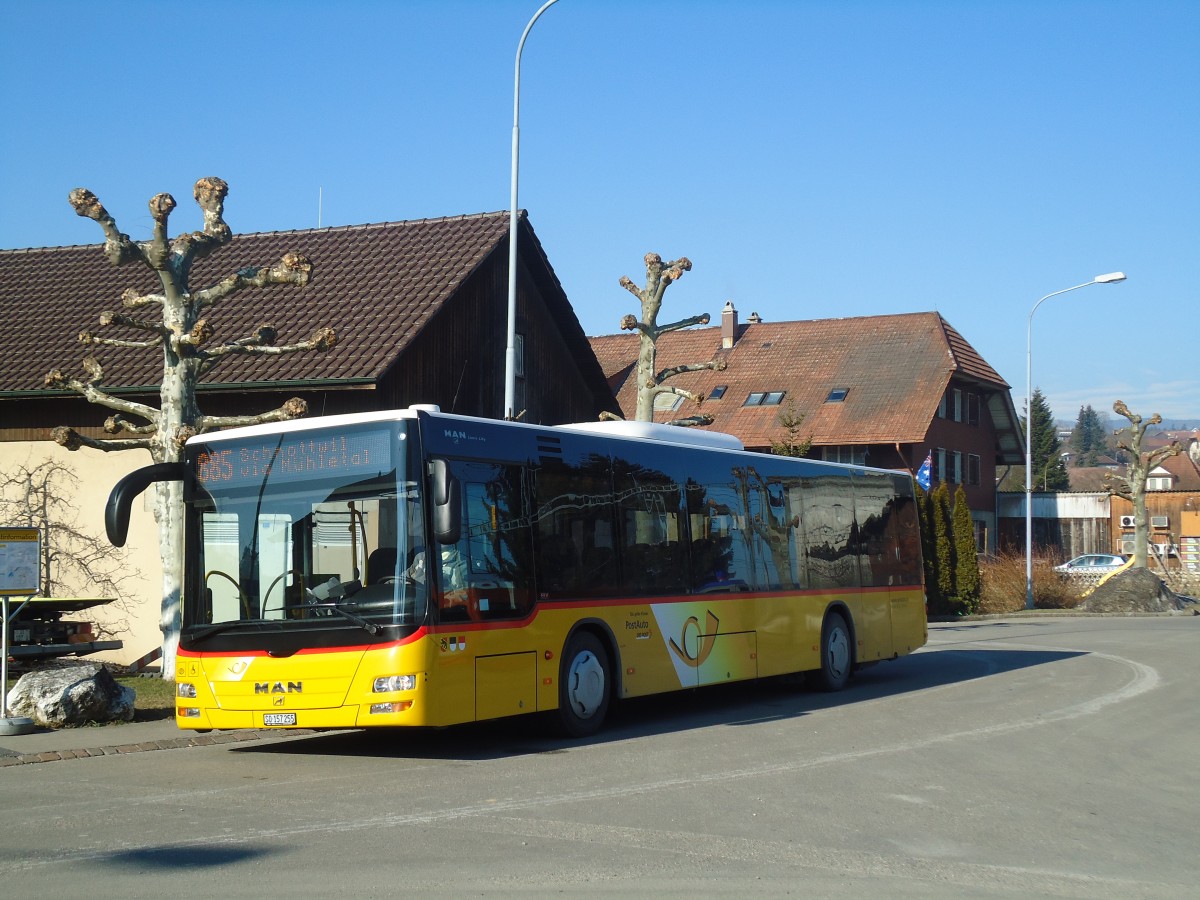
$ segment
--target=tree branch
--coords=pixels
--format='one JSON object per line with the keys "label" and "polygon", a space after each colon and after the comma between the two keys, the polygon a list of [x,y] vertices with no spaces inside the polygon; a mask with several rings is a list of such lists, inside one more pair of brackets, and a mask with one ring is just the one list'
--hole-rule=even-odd
{"label": "tree branch", "polygon": [[155,338],[144,341],[137,341],[98,337],[87,331],[79,333],[78,340],[80,344],[91,346],[104,346],[124,348],[146,349],[160,346],[163,342],[161,338]]}
{"label": "tree branch", "polygon": [[92,219],[98,223],[105,235],[105,255],[113,266],[120,266],[132,261],[148,262],[144,249],[119,230],[114,219],[91,191],[83,188],[76,188],[71,191],[68,198],[77,215]]}
{"label": "tree branch", "polygon": [[152,449],[152,440],[148,438],[115,440],[98,440],[81,434],[72,428],[60,425],[52,430],[52,437],[54,441],[68,450],[73,451],[77,450],[84,446],[107,452],[132,449]]}
{"label": "tree branch", "polygon": [[157,431],[157,427],[154,423],[143,425],[136,425],[123,418],[119,413],[106,419],[104,426],[104,431],[109,434],[116,434],[122,432],[141,435],[148,435],[153,434]]}
{"label": "tree branch", "polygon": [[309,282],[313,267],[310,261],[299,253],[286,253],[277,265],[270,268],[256,267],[245,268],[227,277],[213,286],[193,293],[192,300],[197,309],[208,307],[247,287],[262,287],[274,284],[287,284],[304,285]]}
{"label": "tree branch", "polygon": [[291,398],[280,407],[272,411],[255,415],[237,416],[198,416],[195,433],[199,434],[218,429],[230,427],[284,421],[302,417],[307,414],[307,403],[301,398]]}
{"label": "tree branch", "polygon": [[707,370],[722,371],[727,367],[724,359],[715,359],[705,363],[681,365],[665,368],[654,377],[657,384],[683,373]]}
{"label": "tree branch", "polygon": [[1166,459],[1182,453],[1182,447],[1178,441],[1174,441],[1170,445],[1158,448],[1147,453],[1146,460],[1146,465],[1147,473],[1151,471]]}
{"label": "tree branch", "polygon": [[658,333],[663,333],[688,328],[697,325],[706,325],[711,321],[709,313],[704,313],[699,315],[688,318],[672,324],[658,326]]}
{"label": "tree branch", "polygon": [[45,376],[44,382],[47,387],[70,390],[81,395],[90,402],[118,411],[138,416],[152,422],[158,422],[159,410],[147,405],[114,397],[97,387],[102,378],[102,370],[97,362],[90,357],[84,361],[84,366],[89,372],[90,377],[87,383],[69,377],[56,368]]}
{"label": "tree branch", "polygon": [[171,244],[171,257],[174,270],[185,285],[191,268],[195,260],[206,256],[232,239],[232,231],[223,219],[223,202],[228,193],[228,184],[219,178],[207,177],[198,180],[194,187],[194,197],[204,214],[204,231],[181,234]]}
{"label": "tree branch", "polygon": [[627,276],[622,276],[619,282],[620,286],[625,288],[641,301],[642,297],[641,291],[636,286],[632,280]]}
{"label": "tree branch", "polygon": [[110,327],[114,325],[120,325],[148,332],[163,337],[169,336],[173,332],[165,326],[113,312],[102,312],[99,318],[99,324],[103,327]]}
{"label": "tree branch", "polygon": [[237,355],[251,355],[276,356],[311,350],[327,351],[336,345],[337,338],[334,330],[328,327],[320,328],[306,341],[279,347],[271,346],[260,342],[267,339],[274,340],[274,329],[264,324],[255,335],[207,350],[201,350],[196,354],[202,361],[203,372],[207,373],[226,357]]}
{"label": "tree branch", "polygon": [[160,294],[155,294],[139,295],[136,289],[130,288],[122,293],[121,301],[124,307],[130,309],[134,309],[149,305],[157,305],[161,306],[165,301],[165,297]]}
{"label": "tree branch", "polygon": [[706,426],[711,425],[715,421],[714,417],[708,414],[700,414],[670,421],[664,424],[682,427],[687,427]]}
{"label": "tree branch", "polygon": [[620,328],[623,330],[637,331],[649,337],[653,340],[656,335],[655,331],[640,321],[632,314],[628,314],[621,319]]}

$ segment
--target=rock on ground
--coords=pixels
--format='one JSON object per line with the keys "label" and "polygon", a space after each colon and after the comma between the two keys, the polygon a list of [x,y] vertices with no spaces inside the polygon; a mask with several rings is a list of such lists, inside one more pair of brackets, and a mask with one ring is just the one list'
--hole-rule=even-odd
{"label": "rock on ground", "polygon": [[1159,577],[1145,568],[1131,568],[1117,574],[1098,587],[1076,606],[1078,610],[1096,613],[1119,613],[1170,612],[1184,609],[1185,605]]}
{"label": "rock on ground", "polygon": [[131,688],[118,684],[107,669],[95,662],[82,665],[29,672],[21,677],[8,695],[9,714],[30,718],[42,727],[59,728],[99,722],[128,721],[134,719],[135,693]]}

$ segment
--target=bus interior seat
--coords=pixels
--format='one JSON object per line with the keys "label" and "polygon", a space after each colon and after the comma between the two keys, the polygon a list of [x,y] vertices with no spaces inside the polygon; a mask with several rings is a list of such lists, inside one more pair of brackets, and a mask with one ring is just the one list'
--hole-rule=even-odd
{"label": "bus interior seat", "polygon": [[396,577],[396,567],[398,555],[397,547],[380,547],[371,552],[366,563],[367,585],[380,583],[384,578]]}

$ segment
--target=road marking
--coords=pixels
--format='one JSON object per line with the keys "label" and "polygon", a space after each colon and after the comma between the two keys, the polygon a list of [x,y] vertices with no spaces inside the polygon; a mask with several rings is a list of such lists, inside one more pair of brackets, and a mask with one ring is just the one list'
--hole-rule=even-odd
{"label": "road marking", "polygon": [[[1012,721],[909,740],[870,749],[832,753],[819,757],[710,773],[697,773],[638,784],[624,784],[529,798],[497,798],[449,809],[320,822],[206,835],[192,834],[185,842],[121,842],[104,849],[50,851],[46,856],[0,863],[0,872],[22,871],[74,862],[99,861],[135,851],[181,849],[196,846],[244,845],[248,841],[282,840],[299,835],[446,823],[465,819],[492,818],[532,809],[634,796],[792,772],[906,752],[965,739],[1011,733],[1090,715],[1153,690],[1160,682],[1159,673],[1152,667],[1112,654],[1012,642],[987,642],[988,646],[1077,654],[1079,659],[1098,658],[1126,667],[1134,674],[1122,687],[1083,702]],[[996,866],[975,865],[979,871],[1055,875],[1083,883],[1108,884],[1145,884],[1078,875]],[[182,802],[179,793],[162,796],[161,801]],[[154,797],[139,797],[138,803],[154,802]],[[823,850],[814,856],[828,855]]]}

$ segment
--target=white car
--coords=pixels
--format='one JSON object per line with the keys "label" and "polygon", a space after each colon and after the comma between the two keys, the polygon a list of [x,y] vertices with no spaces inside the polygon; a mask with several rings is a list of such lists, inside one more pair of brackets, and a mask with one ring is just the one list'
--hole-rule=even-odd
{"label": "white car", "polygon": [[1103,574],[1117,570],[1126,564],[1127,560],[1125,556],[1114,554],[1088,554],[1076,558],[1054,568],[1056,572],[1069,573]]}

